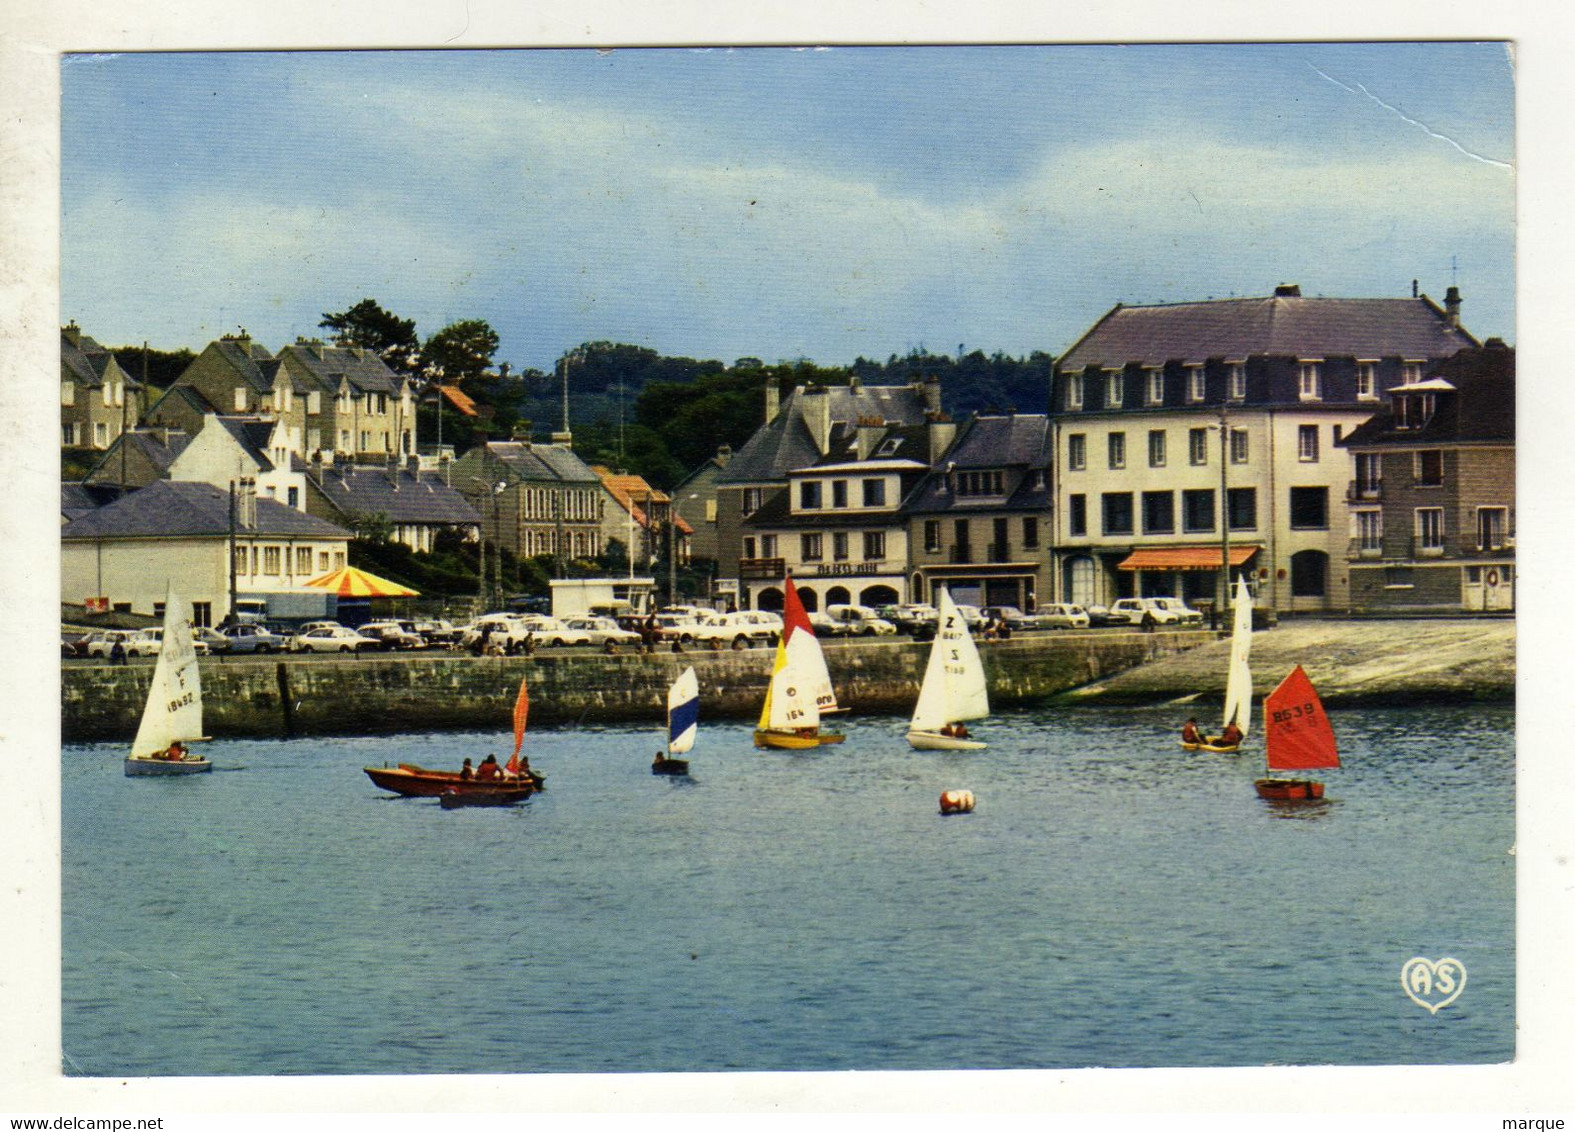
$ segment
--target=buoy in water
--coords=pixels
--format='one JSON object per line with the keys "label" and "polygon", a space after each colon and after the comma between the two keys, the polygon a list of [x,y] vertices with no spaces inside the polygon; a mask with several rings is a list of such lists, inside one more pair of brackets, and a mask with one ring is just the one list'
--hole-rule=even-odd
{"label": "buoy in water", "polygon": [[974,811],[975,799],[973,793],[967,790],[950,790],[943,792],[940,796],[940,812],[944,814],[967,813]]}

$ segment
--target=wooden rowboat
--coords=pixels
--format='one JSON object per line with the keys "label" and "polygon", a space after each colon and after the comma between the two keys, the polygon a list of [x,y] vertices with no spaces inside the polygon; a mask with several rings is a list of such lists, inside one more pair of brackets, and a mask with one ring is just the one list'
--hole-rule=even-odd
{"label": "wooden rowboat", "polygon": [[396,767],[365,767],[364,771],[377,787],[408,797],[439,797],[450,791],[461,794],[480,793],[502,789],[523,790],[528,794],[544,789],[544,778],[534,773],[524,781],[465,779],[459,773],[429,770],[413,764],[400,764]]}

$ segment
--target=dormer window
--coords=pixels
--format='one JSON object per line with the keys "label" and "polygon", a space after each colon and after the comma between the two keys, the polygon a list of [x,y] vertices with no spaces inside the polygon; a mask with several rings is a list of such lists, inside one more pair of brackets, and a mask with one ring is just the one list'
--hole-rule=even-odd
{"label": "dormer window", "polygon": [[1376,376],[1377,364],[1376,360],[1359,360],[1356,364],[1356,398],[1361,401],[1372,401],[1377,399],[1376,386]]}
{"label": "dormer window", "polygon": [[1162,405],[1164,401],[1164,375],[1162,367],[1145,367],[1146,383],[1146,403],[1152,406]]}
{"label": "dormer window", "polygon": [[1298,396],[1301,401],[1318,401],[1322,399],[1321,390],[1320,359],[1304,359],[1298,362]]}
{"label": "dormer window", "polygon": [[1229,400],[1234,401],[1244,401],[1246,397],[1247,385],[1246,365],[1244,361],[1234,361],[1229,363]]}
{"label": "dormer window", "polygon": [[1084,402],[1084,379],[1081,373],[1067,375],[1065,390],[1065,402],[1067,410],[1082,410]]}
{"label": "dormer window", "polygon": [[1120,370],[1107,370],[1105,374],[1106,384],[1106,406],[1112,408],[1120,408],[1124,402],[1124,373]]}
{"label": "dormer window", "polygon": [[1186,368],[1187,378],[1187,399],[1189,403],[1199,403],[1204,401],[1206,392],[1205,371],[1203,365],[1190,365]]}

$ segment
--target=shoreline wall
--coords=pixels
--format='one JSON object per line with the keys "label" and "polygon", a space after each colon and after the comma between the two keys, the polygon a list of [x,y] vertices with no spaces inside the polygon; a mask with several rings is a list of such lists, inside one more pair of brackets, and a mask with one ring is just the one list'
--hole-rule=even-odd
{"label": "shoreline wall", "polygon": [[[508,727],[520,675],[529,679],[532,724],[659,722],[664,718],[668,685],[688,665],[696,668],[704,714],[714,718],[753,718],[759,713],[774,650],[757,648],[737,651],[606,655],[591,653],[479,658],[451,653],[432,656],[242,660],[201,659],[206,730],[215,737],[279,737]],[[994,706],[1032,703],[1213,641],[1209,632],[1103,632],[1088,634],[1042,634],[980,644]],[[931,646],[900,639],[830,645],[824,650],[840,702],[858,714],[905,714],[911,711]],[[131,740],[139,724],[153,665],[72,665],[62,667],[62,735],[65,742]]]}

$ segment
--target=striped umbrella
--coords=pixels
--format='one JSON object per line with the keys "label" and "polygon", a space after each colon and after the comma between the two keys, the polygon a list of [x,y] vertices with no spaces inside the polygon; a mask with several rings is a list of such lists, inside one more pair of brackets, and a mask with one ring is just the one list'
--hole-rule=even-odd
{"label": "striped umbrella", "polygon": [[419,592],[354,567],[347,566],[305,582],[306,586],[332,592],[341,597],[398,597],[419,596]]}

